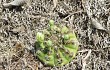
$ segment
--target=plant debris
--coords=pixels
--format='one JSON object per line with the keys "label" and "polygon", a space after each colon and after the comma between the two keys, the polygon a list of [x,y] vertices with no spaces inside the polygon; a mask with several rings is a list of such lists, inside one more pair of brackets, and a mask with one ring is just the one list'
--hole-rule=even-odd
{"label": "plant debris", "polygon": [[15,0],[9,3],[4,3],[3,6],[5,8],[9,8],[13,6],[22,6],[22,5],[30,3],[30,0]]}
{"label": "plant debris", "polygon": [[[89,57],[86,61],[86,66],[84,66],[84,69],[87,70],[110,70],[110,35],[108,35],[105,31],[95,28],[92,27],[91,17],[97,21],[102,27],[110,32],[110,0],[57,0],[57,4],[56,2],[54,5],[53,0],[31,0],[30,5],[24,4],[24,5],[17,8],[17,9],[17,10],[15,9],[10,10],[9,8],[3,8],[2,4],[10,3],[14,1],[15,0],[0,0],[0,70],[21,70],[23,69],[28,70],[32,70],[32,69],[36,70],[36,68],[39,70],[82,70],[83,66],[82,60],[87,56],[87,52],[90,50],[92,51]],[[39,59],[38,61],[38,57],[35,57],[36,53],[35,49],[33,48],[36,40],[36,33],[39,32],[43,32],[41,31],[49,27],[48,21],[51,19],[53,19],[55,23],[55,25],[59,25],[60,24],[71,28],[72,31],[73,29],[79,42],[79,47],[77,55],[71,62],[63,66],[59,67],[53,67],[45,66]],[[17,42],[20,42],[22,47],[26,47],[24,48],[29,50],[26,51],[26,49],[23,54],[21,52],[22,57],[18,57],[12,49],[16,47],[16,43],[20,44]],[[20,7],[23,9],[20,11],[18,11],[18,9]],[[48,44],[51,45],[51,41],[48,41]],[[66,34],[65,39],[68,39],[68,37]],[[51,36],[55,39],[58,39],[54,36]],[[29,51],[30,49],[31,51],[31,52]]]}

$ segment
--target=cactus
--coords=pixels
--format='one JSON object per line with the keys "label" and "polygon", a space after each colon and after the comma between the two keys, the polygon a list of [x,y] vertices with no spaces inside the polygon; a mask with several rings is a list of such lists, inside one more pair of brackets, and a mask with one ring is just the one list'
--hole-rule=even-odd
{"label": "cactus", "polygon": [[76,37],[74,32],[71,30],[70,30],[65,26],[59,26],[55,25],[53,20],[50,20],[49,23],[49,28],[46,29],[40,33],[38,31],[37,36],[37,42],[36,46],[38,50],[36,51],[36,55],[45,65],[54,66],[62,66],[70,62],[75,56],[77,52],[78,48],[78,41]]}

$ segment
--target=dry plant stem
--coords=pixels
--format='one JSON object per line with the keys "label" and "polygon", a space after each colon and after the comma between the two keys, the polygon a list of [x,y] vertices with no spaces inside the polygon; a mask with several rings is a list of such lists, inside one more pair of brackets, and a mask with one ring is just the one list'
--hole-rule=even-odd
{"label": "dry plant stem", "polygon": [[82,65],[82,70],[85,70],[85,68],[87,64],[87,60],[91,54],[91,50],[89,50],[87,56],[82,60],[83,66]]}
{"label": "dry plant stem", "polygon": [[72,13],[69,14],[71,15],[69,15],[63,19],[63,21],[70,17],[71,16],[78,13],[85,12],[82,10],[77,11]]}
{"label": "dry plant stem", "polygon": [[3,0],[0,0],[0,5],[2,1]]}
{"label": "dry plant stem", "polygon": [[15,69],[19,63],[21,59],[21,57],[18,61],[18,63],[17,61],[15,65],[14,63],[13,70],[15,70]]}
{"label": "dry plant stem", "polygon": [[81,53],[89,51],[89,49],[85,49],[77,52]]}
{"label": "dry plant stem", "polygon": [[108,47],[104,47],[103,49],[110,48],[110,46],[106,46]]}
{"label": "dry plant stem", "polygon": [[38,64],[36,64],[36,70],[38,70]]}
{"label": "dry plant stem", "polygon": [[23,68],[27,67],[28,66],[27,62],[25,58],[22,58],[23,63],[22,64]]}
{"label": "dry plant stem", "polygon": [[53,0],[53,5],[54,3],[53,11],[55,9],[58,3],[58,0]]}
{"label": "dry plant stem", "polygon": [[32,68],[30,69],[34,70],[34,68],[26,62],[29,62],[25,59],[27,58],[22,58],[22,60],[24,63],[24,68],[27,67]]}
{"label": "dry plant stem", "polygon": [[86,2],[86,0],[81,0],[82,2],[82,6],[85,11],[85,7],[84,6]]}
{"label": "dry plant stem", "polygon": [[[35,70],[31,65],[27,64],[27,66],[33,70]],[[37,69],[36,68],[36,70],[37,70]]]}
{"label": "dry plant stem", "polygon": [[22,58],[22,60],[24,63],[24,68],[27,67],[31,68],[33,70],[35,69],[30,65],[28,64],[25,58]]}
{"label": "dry plant stem", "polygon": [[[85,49],[83,50],[77,52],[79,53],[84,53],[89,51],[91,49]],[[91,51],[93,52],[99,52],[104,49],[107,49],[105,48],[101,48],[103,49],[93,50]],[[108,46],[107,48],[109,48]]]}

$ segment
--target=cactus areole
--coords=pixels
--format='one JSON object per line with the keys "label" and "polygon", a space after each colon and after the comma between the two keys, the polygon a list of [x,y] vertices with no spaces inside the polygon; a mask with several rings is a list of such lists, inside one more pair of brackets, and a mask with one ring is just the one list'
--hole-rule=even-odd
{"label": "cactus areole", "polygon": [[62,66],[70,62],[75,56],[77,52],[78,48],[78,41],[76,37],[74,32],[72,31],[74,30],[70,30],[65,26],[59,26],[55,25],[53,20],[50,20],[49,23],[49,28],[46,29],[41,32],[38,32],[37,34],[37,38],[36,49],[37,47],[36,55],[45,65],[54,66]]}

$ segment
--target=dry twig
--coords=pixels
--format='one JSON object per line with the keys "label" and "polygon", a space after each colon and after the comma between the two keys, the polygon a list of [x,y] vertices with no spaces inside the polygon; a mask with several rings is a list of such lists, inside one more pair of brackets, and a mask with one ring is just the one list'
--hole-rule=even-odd
{"label": "dry twig", "polygon": [[82,60],[83,66],[82,65],[82,70],[85,70],[85,68],[87,64],[87,60],[91,54],[91,50],[89,50],[87,56]]}
{"label": "dry twig", "polygon": [[85,12],[82,10],[77,11],[72,13],[69,14],[71,15],[69,15],[63,19],[63,21],[70,17],[71,16],[78,13]]}
{"label": "dry twig", "polygon": [[53,0],[54,7],[55,9],[58,3],[58,0]]}

